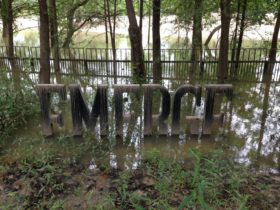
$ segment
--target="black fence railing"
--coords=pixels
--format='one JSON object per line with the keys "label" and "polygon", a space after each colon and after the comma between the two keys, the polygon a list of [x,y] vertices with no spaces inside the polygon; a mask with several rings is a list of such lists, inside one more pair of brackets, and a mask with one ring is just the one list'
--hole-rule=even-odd
{"label": "black fence railing", "polygon": [[[72,48],[68,49],[60,49],[60,67],[62,76],[71,74],[83,76],[107,76],[132,77],[131,64],[131,53],[130,49],[116,49],[116,61],[113,60],[113,53],[112,49],[77,48]],[[215,80],[216,78],[218,63],[219,50],[215,49],[204,49],[202,53],[202,58],[195,63],[191,61],[191,49],[163,49],[161,53],[162,75],[163,79],[188,79],[195,65],[196,67],[197,77],[210,80]],[[267,60],[269,49],[261,48],[246,48],[241,50],[239,62],[229,60],[229,77],[239,80],[248,81],[262,81],[264,67],[267,65]],[[40,57],[40,47],[27,47],[22,46],[14,48],[15,54],[14,61],[23,73],[39,73],[40,67],[39,59]],[[9,60],[6,55],[6,47],[0,47],[0,69],[9,71],[11,69]],[[152,49],[145,49],[145,64],[148,77],[152,77]],[[276,61],[274,66],[273,81],[280,81],[280,61]],[[53,58],[51,54],[51,72],[54,73],[53,64]],[[278,55],[280,52],[278,49]]]}
{"label": "black fence railing", "polygon": [[[60,48],[60,58],[65,59],[75,59],[98,60],[113,60],[113,50],[104,48]],[[191,49],[161,49],[161,61],[181,61],[191,60]],[[240,56],[239,60],[243,61],[258,60],[262,60],[268,57],[269,49],[265,48],[242,48],[240,52]],[[39,58],[40,56],[40,47],[18,46],[14,46],[15,57],[26,58],[26,57]],[[202,61],[213,61],[218,60],[219,54],[219,49],[203,49],[202,54]],[[131,49],[116,49],[116,60],[126,60],[130,59],[131,55]],[[144,49],[145,60],[150,61],[152,60],[152,49]],[[7,55],[7,48],[4,46],[0,46],[0,56],[2,57]],[[231,54],[237,51],[229,50],[229,59],[231,59]],[[278,53],[280,53],[280,49],[278,49]],[[51,55],[52,58],[52,52]]]}

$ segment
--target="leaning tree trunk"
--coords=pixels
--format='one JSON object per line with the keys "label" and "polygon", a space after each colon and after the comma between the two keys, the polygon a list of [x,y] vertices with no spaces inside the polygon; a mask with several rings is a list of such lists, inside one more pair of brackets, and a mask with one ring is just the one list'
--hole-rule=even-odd
{"label": "leaning tree trunk", "polygon": [[209,44],[211,40],[215,33],[221,29],[221,25],[217,26],[212,30],[208,36],[208,37],[205,42],[204,44],[205,50],[205,51],[208,55],[210,60],[216,61],[214,60],[216,60],[214,56],[213,58],[213,56],[210,49],[209,48]]}
{"label": "leaning tree trunk", "polygon": [[74,4],[72,4],[70,9],[67,12],[66,19],[66,23],[67,27],[66,36],[64,39],[62,46],[64,48],[69,48],[70,44],[71,44],[72,38],[75,32],[82,27],[85,23],[85,20],[83,23],[76,27],[74,25],[74,20],[75,12],[81,7],[85,5],[90,1],[88,0],[82,0],[78,1]]}
{"label": "leaning tree trunk", "polygon": [[226,80],[228,76],[228,66],[229,68],[228,61],[229,42],[229,38],[230,18],[231,20],[230,13],[230,6],[231,0],[220,0],[221,20],[221,36],[220,41],[219,60],[218,67],[217,76],[220,81],[220,82],[224,82],[225,78]]}
{"label": "leaning tree trunk", "polygon": [[3,27],[3,31],[2,35],[4,43],[6,47],[6,52],[9,62],[11,66],[13,80],[15,85],[15,87],[19,87],[20,80],[19,73],[19,69],[15,61],[14,53],[13,34],[13,20],[14,22],[13,15],[12,0],[3,0],[0,4],[1,8],[1,12]]}
{"label": "leaning tree trunk", "polygon": [[278,39],[280,24],[280,7],[278,10],[277,17],[275,25],[272,39],[271,46],[269,53],[268,61],[265,67],[264,72],[264,79],[269,80],[273,79],[272,78],[273,71],[276,59],[277,47]]}
{"label": "leaning tree trunk", "polygon": [[50,54],[49,35],[49,17],[48,13],[47,0],[38,0],[39,4],[40,24],[39,30],[40,36],[40,70],[39,77],[40,83],[50,83]]}
{"label": "leaning tree trunk", "polygon": [[198,63],[202,56],[202,16],[203,4],[203,0],[195,0],[195,4],[193,18],[193,28],[192,45],[192,49],[191,60],[193,63],[192,70],[192,74],[196,74],[198,67]]}
{"label": "leaning tree trunk", "polygon": [[134,78],[138,81],[139,81],[143,80],[145,76],[144,55],[142,43],[142,39],[141,32],[138,26],[136,18],[132,0],[126,0],[126,8],[129,21],[129,28],[128,28],[131,46],[132,54],[132,68],[134,76]]}
{"label": "leaning tree trunk", "polygon": [[51,0],[49,1],[50,25],[50,30],[51,40],[50,38],[51,43],[51,47],[53,54],[54,68],[55,76],[56,74],[57,83],[60,83],[61,81],[60,69],[59,60],[59,47],[58,30],[57,15],[56,4],[56,0]]}
{"label": "leaning tree trunk", "polygon": [[160,10],[161,0],[153,0],[153,27],[152,25],[153,33],[153,79],[154,83],[158,83],[162,79],[161,54],[161,47],[160,28]]}
{"label": "leaning tree trunk", "polygon": [[70,47],[71,41],[72,43],[72,38],[75,32],[81,28],[83,27],[86,22],[86,20],[84,21],[80,24],[78,26],[74,24],[75,14],[77,10],[81,7],[85,5],[90,1],[88,0],[82,0],[78,1],[75,1],[75,4],[72,4],[70,8],[67,12],[66,17],[66,23],[67,27],[66,35],[63,42],[62,46],[64,50],[65,56],[67,55],[69,57],[70,61],[71,70],[73,74],[77,75],[78,73],[78,63],[75,59],[75,55],[71,52]]}

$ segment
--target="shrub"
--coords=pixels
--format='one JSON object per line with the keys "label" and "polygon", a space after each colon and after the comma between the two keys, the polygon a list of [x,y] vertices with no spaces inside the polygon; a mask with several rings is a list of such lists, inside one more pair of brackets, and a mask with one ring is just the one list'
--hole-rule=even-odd
{"label": "shrub", "polygon": [[[15,90],[14,86],[11,80],[7,79],[2,79],[0,86],[0,140],[4,139],[11,135],[12,131],[25,124],[26,124],[27,120],[37,112],[38,112],[38,106],[36,98],[36,94],[30,85],[21,82],[21,86],[19,90]],[[3,77],[0,75],[1,78],[5,78]]]}

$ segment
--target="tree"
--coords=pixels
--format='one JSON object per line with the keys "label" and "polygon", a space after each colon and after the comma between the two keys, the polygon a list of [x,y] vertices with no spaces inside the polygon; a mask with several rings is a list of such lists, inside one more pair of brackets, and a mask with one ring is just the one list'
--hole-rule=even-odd
{"label": "tree", "polygon": [[58,14],[58,18],[59,28],[60,28],[59,33],[61,41],[61,46],[66,49],[70,47],[73,43],[73,39],[74,35],[82,29],[90,26],[95,25],[104,24],[104,20],[106,5],[106,1],[90,0],[70,0],[66,1],[57,1]]}
{"label": "tree", "polygon": [[151,26],[150,28],[151,24],[151,11],[150,0],[148,0],[148,6],[147,11],[148,9],[147,13],[148,17],[148,31],[147,40],[148,54],[148,58],[150,62],[150,33],[151,29],[150,31]]}
{"label": "tree", "polygon": [[50,51],[49,32],[49,18],[48,11],[47,0],[38,0],[39,6],[40,26],[39,25],[40,43],[40,70],[39,77],[40,83],[50,83]]}
{"label": "tree", "polygon": [[194,6],[194,0],[179,0],[175,1],[162,1],[162,9],[163,15],[176,15],[176,18],[174,22],[171,22],[177,26],[177,30],[185,29],[186,33],[186,40],[191,25],[192,23],[193,14]]}
{"label": "tree", "polygon": [[51,40],[50,38],[51,43],[51,47],[53,55],[54,67],[54,71],[56,76],[57,82],[58,83],[60,83],[61,79],[60,75],[59,54],[59,47],[58,28],[57,16],[56,5],[56,0],[49,0],[49,8],[50,28],[50,32]]}
{"label": "tree", "polygon": [[161,47],[160,28],[160,10],[161,0],[153,0],[153,27],[152,25],[153,33],[153,77],[154,83],[158,83],[162,78],[161,59]]}
{"label": "tree", "polygon": [[203,6],[203,0],[195,0],[193,18],[193,29],[192,44],[192,48],[191,61],[193,62],[192,73],[195,73],[197,69],[198,65],[198,61],[201,59],[202,55],[202,24]]}
{"label": "tree", "polygon": [[214,60],[216,59],[212,56],[211,51],[209,48],[209,44],[211,40],[215,33],[221,29],[221,25],[216,26],[213,30],[212,28],[212,30],[209,34],[207,39],[206,40],[204,44],[205,50],[208,55],[210,60]]}
{"label": "tree", "polygon": [[228,77],[228,66],[229,68],[228,61],[229,41],[229,32],[231,16],[230,12],[230,8],[231,0],[220,0],[221,24],[221,33],[219,55],[219,59],[217,75],[218,79],[222,82]]}
{"label": "tree", "polygon": [[[236,20],[236,26],[234,34],[234,36],[232,44],[233,46],[231,60],[236,62],[233,64],[232,65],[232,70],[237,70],[239,65],[240,56],[243,39],[244,32],[245,28],[245,24],[247,7],[247,0],[243,0],[242,2],[239,0],[238,3],[238,8]],[[240,16],[240,10],[242,10],[241,15],[241,19]],[[239,26],[240,23],[240,28]],[[238,29],[239,27],[239,31]]]}
{"label": "tree", "polygon": [[[108,48],[109,41],[108,34],[108,24],[107,9],[107,0],[104,0],[104,19],[105,33],[105,37],[106,51]],[[107,57],[106,57],[108,61],[108,52],[106,55]]]}
{"label": "tree", "polygon": [[134,75],[138,81],[144,78],[145,76],[144,55],[142,43],[142,39],[141,32],[137,23],[135,12],[132,0],[126,0],[126,7],[129,23],[129,28],[128,28],[132,54],[132,70]]}
{"label": "tree", "polygon": [[[117,74],[116,57],[116,43],[115,32],[116,26],[117,8],[117,0],[113,0],[113,14],[111,13],[110,4],[109,0],[106,0],[105,3],[105,17],[107,17],[107,23],[108,21],[110,35],[111,43],[113,58],[113,66],[114,76],[118,75]],[[115,82],[116,84],[116,81]]]}
{"label": "tree", "polygon": [[235,68],[238,69],[238,65],[240,57],[241,50],[243,39],[244,32],[245,28],[245,22],[247,6],[247,0],[243,0],[242,3],[242,8],[241,21],[240,25],[239,36],[237,45],[236,60],[237,61],[236,64]]}
{"label": "tree", "polygon": [[144,11],[144,0],[139,0],[139,27],[142,35],[142,27],[143,23]]}
{"label": "tree", "polygon": [[13,27],[14,17],[12,5],[12,0],[2,0],[4,1],[0,1],[1,15],[2,20],[3,24],[3,30],[2,35],[4,43],[6,47],[6,51],[11,67],[14,83],[18,88],[18,86],[20,81],[19,74],[19,69],[17,65],[16,64],[14,57],[14,51],[13,32]]}
{"label": "tree", "polygon": [[269,53],[268,62],[267,62],[264,70],[265,76],[264,78],[268,80],[271,80],[275,63],[276,59],[277,48],[278,38],[280,26],[280,7],[279,5],[278,10],[276,17],[276,22],[274,28],[274,30],[272,38],[271,47]]}
{"label": "tree", "polygon": [[75,32],[83,27],[83,26],[92,18],[88,17],[85,19],[79,24],[74,24],[74,19],[76,11],[81,7],[85,5],[90,1],[88,0],[80,0],[82,1],[78,1],[75,3],[71,4],[70,10],[69,8],[66,15],[66,35],[62,44],[63,48],[69,48],[72,40],[72,38]]}
{"label": "tree", "polygon": [[[231,43],[232,47],[231,61],[234,61],[236,58],[236,47],[238,32],[238,30],[240,22],[240,16],[241,4],[241,0],[238,0],[237,5],[237,12],[235,20],[235,30],[234,30]],[[234,66],[236,65],[232,65],[232,70],[234,70]]]}

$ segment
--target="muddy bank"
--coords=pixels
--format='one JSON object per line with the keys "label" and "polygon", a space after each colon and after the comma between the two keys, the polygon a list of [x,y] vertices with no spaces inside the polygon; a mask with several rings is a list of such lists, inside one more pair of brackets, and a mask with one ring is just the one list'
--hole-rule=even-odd
{"label": "muddy bank", "polygon": [[220,209],[235,209],[239,208],[258,209],[278,209],[280,196],[280,175],[263,173],[252,173],[243,168],[228,161],[202,157],[196,160],[191,168],[186,168],[177,163],[160,158],[157,153],[143,161],[141,167],[131,171],[104,168],[101,170],[97,167],[92,169],[78,162],[64,164],[62,159],[53,159],[45,161],[26,160],[3,166],[0,179],[0,203],[1,209],[140,209],[163,209],[167,208],[176,209],[203,209],[207,208]]}

